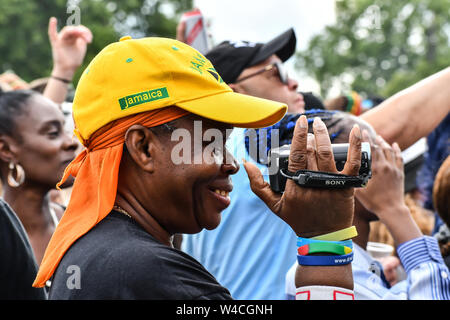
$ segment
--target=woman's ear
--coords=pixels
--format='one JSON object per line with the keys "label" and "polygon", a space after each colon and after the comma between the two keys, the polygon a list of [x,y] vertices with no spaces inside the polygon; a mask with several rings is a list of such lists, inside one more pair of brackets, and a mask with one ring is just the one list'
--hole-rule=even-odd
{"label": "woman's ear", "polygon": [[4,135],[0,135],[0,160],[7,163],[11,162],[12,160],[16,158],[17,150],[16,142],[10,137]]}
{"label": "woman's ear", "polygon": [[125,144],[128,152],[130,156],[138,167],[145,171],[150,172],[154,172],[154,166],[155,156],[157,153],[160,144],[158,139],[156,135],[149,129],[141,125],[132,125],[127,131],[125,135]]}

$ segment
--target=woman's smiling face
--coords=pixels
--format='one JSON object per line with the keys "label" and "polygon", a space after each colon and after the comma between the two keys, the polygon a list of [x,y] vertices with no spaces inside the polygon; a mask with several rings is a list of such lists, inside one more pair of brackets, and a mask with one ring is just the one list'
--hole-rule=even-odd
{"label": "woman's smiling face", "polygon": [[[152,186],[151,198],[160,204],[160,210],[164,210],[165,214],[161,215],[160,222],[169,231],[175,233],[195,233],[205,229],[214,229],[219,225],[221,218],[221,212],[229,206],[230,202],[229,193],[232,189],[231,175],[235,174],[239,169],[239,165],[225,147],[226,140],[232,129],[230,125],[225,124],[190,115],[176,121],[176,126],[178,131],[161,138],[160,151],[161,156],[157,158],[154,180],[158,183],[158,187]],[[173,141],[176,136],[181,139]],[[180,162],[180,157],[185,160]]]}

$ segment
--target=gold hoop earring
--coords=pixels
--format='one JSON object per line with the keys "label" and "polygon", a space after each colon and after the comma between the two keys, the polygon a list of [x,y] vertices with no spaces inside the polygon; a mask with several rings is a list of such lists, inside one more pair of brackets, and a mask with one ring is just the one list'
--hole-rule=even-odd
{"label": "gold hoop earring", "polygon": [[[15,164],[11,161],[9,164],[9,170],[7,179],[8,185],[15,188],[18,187],[24,182],[25,178],[25,173],[23,169],[19,164]],[[16,172],[16,178],[14,178],[13,173],[14,169]]]}

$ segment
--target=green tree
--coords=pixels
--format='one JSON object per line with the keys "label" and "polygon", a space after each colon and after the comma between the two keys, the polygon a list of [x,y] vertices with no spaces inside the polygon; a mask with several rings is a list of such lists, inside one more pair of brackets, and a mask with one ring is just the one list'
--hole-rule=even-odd
{"label": "green tree", "polygon": [[70,19],[75,12],[73,8],[79,10],[80,23],[90,28],[93,34],[93,41],[88,47],[84,63],[73,80],[75,85],[84,68],[99,51],[108,44],[117,41],[122,35],[130,35],[134,37],[157,36],[174,38],[181,13],[192,8],[192,0],[130,0],[124,1],[112,0],[108,1],[90,0],[0,0],[0,73],[10,69],[27,81],[42,77],[48,76],[52,67],[51,50],[47,32],[48,22],[51,16],[58,18],[59,30],[69,22],[74,22]]}
{"label": "green tree", "polygon": [[298,53],[296,67],[311,75],[320,83],[322,96],[327,96],[331,87],[337,83],[346,91],[354,90],[365,95],[381,95],[387,97],[401,90],[433,73],[450,65],[450,0],[400,0],[396,1],[384,0],[337,0],[336,5],[336,23],[325,28],[324,32],[313,37],[304,51]]}

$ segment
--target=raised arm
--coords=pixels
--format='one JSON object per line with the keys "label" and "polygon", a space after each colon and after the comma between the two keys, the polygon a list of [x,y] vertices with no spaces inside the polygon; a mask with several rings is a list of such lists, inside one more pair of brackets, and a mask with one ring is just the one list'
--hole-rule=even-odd
{"label": "raised arm", "polygon": [[450,67],[445,69],[422,80],[409,88],[403,90],[386,100],[375,108],[361,115],[362,118],[371,124],[378,134],[380,135],[390,144],[397,142],[402,150],[410,146],[421,138],[427,136],[445,117],[450,111]]}
{"label": "raised arm", "polygon": [[[367,299],[381,298],[386,299],[392,299],[447,300],[450,296],[450,281],[448,277],[448,271],[440,252],[438,242],[434,237],[423,235],[419,228],[413,219],[409,210],[404,201],[404,179],[403,162],[400,150],[396,144],[391,147],[379,136],[376,142],[377,147],[372,149],[372,168],[373,176],[367,187],[363,189],[358,189],[355,193],[356,197],[366,209],[378,216],[379,220],[386,225],[394,239],[397,252],[400,260],[406,272],[407,280],[398,286],[391,288],[379,287],[375,290],[360,290],[361,295],[367,294]],[[367,287],[370,282],[371,272],[367,271],[365,275],[360,269],[354,283],[361,288]]]}
{"label": "raised arm", "polygon": [[[257,168],[250,163],[243,163],[249,177],[252,191],[265,202],[272,211],[291,226],[298,236],[304,238],[310,238],[349,228],[352,224],[354,205],[353,188],[339,189],[339,190],[304,188],[299,186],[291,180],[287,180],[285,192],[281,195],[274,193]],[[316,171],[337,172],[333,158],[329,136],[325,125],[319,118],[315,119],[313,126],[314,136],[308,135],[308,124],[305,116],[301,116],[297,122],[294,132],[288,166],[289,171],[294,172],[303,169]],[[353,290],[353,283],[351,263],[341,265],[330,264],[314,265],[302,265],[297,268],[296,277],[296,287],[338,287]],[[342,174],[353,175],[358,175],[361,158],[361,135],[359,127],[354,127],[350,135],[350,144],[347,162]]]}
{"label": "raised arm", "polygon": [[68,85],[71,81],[76,71],[82,64],[87,50],[87,44],[92,41],[92,32],[86,27],[81,25],[77,26],[65,26],[58,34],[57,29],[57,19],[53,17],[49,19],[48,34],[52,49],[53,63],[53,69],[50,78],[43,94],[56,103],[60,104],[65,101],[68,90]]}

